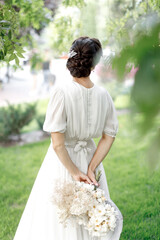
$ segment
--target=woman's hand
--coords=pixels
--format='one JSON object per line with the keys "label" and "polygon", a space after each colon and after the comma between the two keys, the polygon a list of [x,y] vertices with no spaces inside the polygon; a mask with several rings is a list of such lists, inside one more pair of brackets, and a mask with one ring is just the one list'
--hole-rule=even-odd
{"label": "woman's hand", "polygon": [[99,186],[98,182],[96,180],[94,171],[92,171],[89,167],[88,170],[87,175],[93,183],[94,185]]}
{"label": "woman's hand", "polygon": [[76,174],[72,174],[73,179],[76,181],[80,181],[81,183],[81,181],[89,184],[93,184],[89,177],[87,175],[80,171],[79,170]]}

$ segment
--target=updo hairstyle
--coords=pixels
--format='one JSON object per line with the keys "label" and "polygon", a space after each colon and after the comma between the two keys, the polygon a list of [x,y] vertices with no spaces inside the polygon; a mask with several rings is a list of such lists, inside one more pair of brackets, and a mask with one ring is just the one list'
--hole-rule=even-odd
{"label": "updo hairstyle", "polygon": [[83,37],[79,37],[79,38],[75,40],[72,44],[71,49],[70,47],[70,52],[73,51],[76,53],[74,56],[68,58],[67,63],[66,65],[72,76],[78,78],[84,77],[88,77],[89,76],[91,72],[91,68],[96,66],[97,65],[99,61],[101,56],[103,55],[102,51],[102,47],[100,42],[99,40],[95,38]]}

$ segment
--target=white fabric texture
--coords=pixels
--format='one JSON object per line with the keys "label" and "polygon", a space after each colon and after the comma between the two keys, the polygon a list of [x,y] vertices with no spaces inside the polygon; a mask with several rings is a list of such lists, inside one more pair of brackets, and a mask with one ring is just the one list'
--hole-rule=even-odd
{"label": "white fabric texture", "polygon": [[[116,112],[112,98],[106,89],[94,84],[93,88],[87,88],[72,80],[72,81],[62,86],[58,86],[52,91],[48,105],[45,120],[43,126],[43,130],[47,132],[60,132],[65,134],[65,145],[71,159],[80,170],[86,174],[87,172],[88,165],[92,158],[96,149],[96,145],[93,139],[99,137],[104,133],[110,136],[115,137],[118,131],[118,121]],[[103,165],[103,163],[100,163],[96,170],[100,169],[102,173],[100,181],[100,186],[105,192],[106,198],[108,198],[110,203],[117,209],[118,213],[117,225],[115,231],[110,233],[104,237],[91,237],[85,229],[80,225],[68,225],[65,229],[59,221],[56,207],[51,202],[51,197],[53,193],[53,187],[54,181],[59,179],[70,180],[72,179],[71,175],[58,158],[52,146],[52,139],[51,141],[48,150],[37,175],[27,202],[15,234],[14,240],[119,240],[123,226],[123,217],[120,211],[114,202],[111,200],[106,177]]]}

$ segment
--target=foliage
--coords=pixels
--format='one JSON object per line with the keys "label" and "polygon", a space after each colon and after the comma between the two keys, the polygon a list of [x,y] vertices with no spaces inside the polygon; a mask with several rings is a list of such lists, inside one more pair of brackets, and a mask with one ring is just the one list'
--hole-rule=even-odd
{"label": "foliage", "polygon": [[[151,162],[155,164],[159,159],[158,153],[160,142],[160,135],[157,124],[157,120],[159,116],[160,100],[160,69],[159,71],[160,62],[160,4],[159,0],[139,1],[125,1],[117,0],[109,7],[115,7],[115,8],[106,27],[109,38],[109,42],[116,53],[116,56],[113,61],[113,67],[117,72],[117,76],[120,80],[124,80],[124,76],[134,66],[138,70],[135,76],[134,84],[131,93],[131,106],[133,119],[136,121],[136,113],[141,114],[141,121],[137,125],[142,137],[155,127],[154,136],[150,144],[150,153],[147,155]],[[114,13],[117,8],[119,9],[118,14]],[[125,2],[126,4],[123,8],[122,5]],[[153,157],[150,158],[152,152]]]}
{"label": "foliage", "polygon": [[62,3],[65,7],[72,6],[83,7],[85,4],[85,0],[63,0]]}
{"label": "foliage", "polygon": [[14,58],[18,66],[19,62],[18,57],[23,57],[22,52],[23,54],[23,50],[21,46],[20,47],[20,42],[18,39],[19,30],[18,19],[18,15],[15,11],[14,9],[7,5],[0,5],[0,60],[4,60],[4,59],[8,53],[9,54],[8,58],[8,62],[13,60]]}
{"label": "foliage", "polygon": [[54,18],[54,22],[50,24],[50,28],[49,26],[51,32],[50,39],[50,44],[51,46],[54,50],[55,55],[58,55],[63,53],[64,52],[69,52],[70,47],[73,41],[73,39],[77,38],[80,34],[81,30],[81,24],[79,20],[80,14],[79,9],[77,8],[72,9],[70,8],[65,8],[67,9],[61,8]]}
{"label": "foliage", "polygon": [[[43,29],[53,20],[53,16],[58,5],[59,1],[55,1],[54,4],[49,4],[42,0],[32,0],[28,1],[24,0],[8,0],[6,1],[0,1],[0,60],[6,61],[8,63],[11,61],[15,60],[16,65],[19,66],[19,58],[24,58],[23,54],[24,52],[23,48],[26,46],[33,47],[33,39],[35,34],[40,34]],[[73,20],[71,23],[71,17],[61,18],[60,21],[55,23],[55,26],[60,28],[60,36],[57,32],[58,35],[54,45],[57,50],[57,45],[62,43],[63,47],[67,45],[69,46],[68,42],[71,42],[71,30],[63,31],[69,29],[74,25]],[[68,7],[72,7],[76,5],[77,9],[82,7],[86,4],[84,0],[63,0],[62,2],[63,6]],[[76,30],[79,26],[75,22]],[[58,51],[62,52],[62,47]],[[61,27],[63,29],[61,32]]]}
{"label": "foliage", "polygon": [[[160,171],[156,170],[152,173],[149,170],[144,159],[151,137],[150,135],[142,141],[135,135],[135,129],[131,126],[131,122],[127,115],[119,117],[119,123],[120,125],[119,132],[113,145],[107,157],[103,160],[103,164],[106,173],[111,199],[114,201],[121,211],[123,215],[124,221],[123,231],[121,236],[121,240],[127,240],[131,239],[144,240],[154,239],[158,240],[160,235],[160,222],[159,213],[160,201],[159,197]],[[6,240],[13,239],[17,227],[31,190],[50,143],[50,137],[46,140],[38,143],[30,144],[23,146],[16,146],[8,148],[0,148],[0,180],[1,184],[0,195],[0,210],[1,214],[0,223],[0,239]],[[94,139],[97,145],[99,139]]]}
{"label": "foliage", "polygon": [[[153,126],[157,124],[157,118],[159,117],[160,111],[160,63],[160,19],[154,16],[154,23],[147,33],[142,32],[133,40],[134,44],[130,44],[123,48],[118,56],[114,59],[113,63],[113,67],[117,69],[118,75],[122,80],[126,72],[127,67],[132,64],[133,64],[139,68],[135,76],[135,82],[131,92],[131,96],[133,115],[134,116],[135,112],[141,113],[143,117],[139,125],[139,130],[142,134],[146,134],[148,131],[152,130]],[[151,144],[150,148],[155,150],[157,154],[152,157],[152,161],[157,160],[158,162],[158,153],[160,144],[160,133],[157,125],[157,129],[155,132],[155,138]]]}
{"label": "foliage", "polygon": [[88,0],[86,5],[81,9],[80,14],[80,20],[79,20],[81,23],[81,33],[83,36],[87,35],[85,36],[93,37],[97,37],[97,32],[98,32],[97,28],[100,29],[102,28],[98,25],[100,24],[97,25],[97,16],[100,12],[100,5],[98,1],[94,0]]}
{"label": "foliage", "polygon": [[32,35],[35,34],[34,32],[38,33],[50,22],[51,18],[51,14],[48,9],[44,7],[44,0],[35,0],[29,1],[21,0],[23,1],[13,0],[9,0],[3,4],[0,3],[0,60],[8,62],[15,60],[16,65],[19,65],[19,58],[23,58],[23,51],[24,53],[23,47],[32,45]]}
{"label": "foliage", "polygon": [[44,98],[46,99],[40,99],[36,101],[37,103],[36,110],[36,114],[32,121],[27,125],[26,125],[21,129],[21,133],[24,133],[38,130],[40,126],[38,126],[36,118],[37,119],[39,115],[40,117],[41,120],[40,119],[41,123],[42,124],[43,119],[42,120],[43,117],[41,119],[41,115],[42,116],[45,116],[48,102],[49,100],[49,98]]}
{"label": "foliage", "polygon": [[118,18],[123,17],[128,10],[130,11],[134,8],[135,4],[135,0],[129,1],[131,0],[116,0],[113,2],[109,3],[109,7],[112,15]]}
{"label": "foliage", "polygon": [[[103,43],[106,36],[105,31],[104,33],[105,25],[103,28],[104,22],[103,18],[106,14],[106,8],[107,8],[106,4],[99,2],[95,0],[88,0],[83,4],[81,6],[77,5],[75,0],[70,4],[67,3],[71,1],[66,1],[67,4],[63,4],[59,9],[56,14],[53,22],[49,25],[50,39],[50,45],[53,49],[55,54],[59,55],[60,54],[68,52],[73,41],[75,39],[81,36],[85,36],[101,38]],[[105,12],[101,15],[102,10]]]}
{"label": "foliage", "polygon": [[23,127],[31,122],[36,113],[36,103],[25,103],[25,105],[19,104],[17,106],[15,105],[11,105],[8,101],[8,106],[0,109],[0,140],[3,141],[7,141],[10,135],[14,134],[18,134],[19,135],[21,130]]}
{"label": "foliage", "polygon": [[[107,37],[109,40],[109,44],[111,44],[114,49],[117,50],[121,49],[128,44],[132,42],[133,44],[133,39],[137,36],[138,36],[141,31],[144,32],[148,31],[148,25],[150,25],[149,18],[146,18],[154,14],[159,14],[160,12],[159,5],[160,7],[160,2],[156,0],[134,1],[136,0],[130,1],[127,0],[123,1],[117,0],[112,3],[110,7],[111,11],[110,17],[109,18],[106,23],[106,31]],[[148,19],[147,23],[146,24],[146,19]]]}
{"label": "foliage", "polygon": [[40,53],[36,52],[33,52],[32,56],[30,58],[31,70],[38,70],[42,69],[42,65],[43,59]]}

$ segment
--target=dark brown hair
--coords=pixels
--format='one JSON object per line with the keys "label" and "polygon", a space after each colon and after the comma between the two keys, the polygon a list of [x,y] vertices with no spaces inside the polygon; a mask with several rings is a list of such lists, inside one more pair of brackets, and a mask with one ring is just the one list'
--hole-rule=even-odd
{"label": "dark brown hair", "polygon": [[67,63],[66,65],[72,76],[75,77],[79,78],[83,77],[87,77],[89,76],[91,72],[91,68],[96,66],[97,65],[99,61],[101,56],[103,55],[102,51],[102,47],[100,42],[98,39],[94,38],[90,38],[86,36],[87,37],[80,37],[73,42],[71,47],[70,49],[70,53],[73,49],[73,51],[77,53],[77,54],[72,57],[68,58]]}

